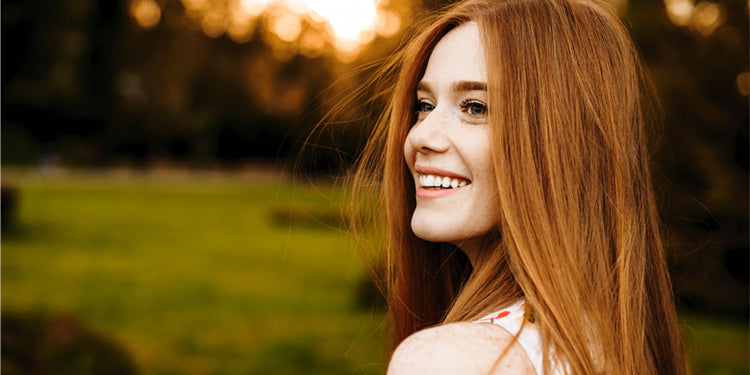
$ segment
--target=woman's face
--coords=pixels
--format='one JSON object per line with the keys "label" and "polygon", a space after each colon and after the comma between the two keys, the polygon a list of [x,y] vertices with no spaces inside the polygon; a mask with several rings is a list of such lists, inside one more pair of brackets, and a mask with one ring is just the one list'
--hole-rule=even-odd
{"label": "woman's face", "polygon": [[428,61],[425,73],[418,85],[416,94],[418,119],[409,132],[404,145],[404,156],[416,184],[416,206],[411,223],[412,230],[419,238],[434,242],[450,242],[460,247],[472,260],[497,223],[498,213],[497,189],[491,155],[491,133],[487,115],[487,74],[483,48],[477,24],[470,22],[453,29],[438,42]]}

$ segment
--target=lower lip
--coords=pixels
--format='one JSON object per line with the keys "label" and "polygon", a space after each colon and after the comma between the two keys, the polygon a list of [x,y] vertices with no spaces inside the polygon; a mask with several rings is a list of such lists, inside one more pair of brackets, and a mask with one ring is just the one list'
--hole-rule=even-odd
{"label": "lower lip", "polygon": [[430,189],[421,187],[417,188],[416,195],[419,198],[437,198],[446,196],[457,192],[470,185],[466,185],[466,186],[449,189]]}

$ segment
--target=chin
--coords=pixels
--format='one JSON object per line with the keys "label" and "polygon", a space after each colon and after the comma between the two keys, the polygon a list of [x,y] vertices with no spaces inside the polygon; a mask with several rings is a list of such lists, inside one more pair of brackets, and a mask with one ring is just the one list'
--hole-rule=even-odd
{"label": "chin", "polygon": [[456,233],[456,223],[443,223],[427,220],[420,220],[416,217],[413,217],[411,223],[411,228],[413,232],[417,237],[426,241],[435,242],[450,242],[466,238],[466,236],[462,236],[458,233]]}
{"label": "chin", "polygon": [[435,220],[435,215],[427,215],[423,213],[415,213],[411,221],[411,228],[416,237],[426,241],[438,243],[440,242],[451,243],[463,249],[464,249],[464,244],[470,247],[478,244],[487,244],[496,241],[499,232],[493,230],[494,226],[490,225],[478,227],[473,227],[468,225],[467,221],[458,219],[450,220]]}

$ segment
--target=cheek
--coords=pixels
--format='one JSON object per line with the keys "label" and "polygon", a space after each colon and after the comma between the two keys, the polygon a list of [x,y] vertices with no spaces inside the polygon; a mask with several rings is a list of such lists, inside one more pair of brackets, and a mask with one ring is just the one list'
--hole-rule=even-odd
{"label": "cheek", "polygon": [[487,143],[485,157],[482,163],[483,176],[485,176],[484,181],[486,187],[486,191],[488,210],[489,220],[496,224],[499,208],[499,194],[495,170],[492,158],[492,146]]}
{"label": "cheek", "polygon": [[492,157],[493,150],[489,139],[490,135],[486,130],[473,135],[471,141],[465,143],[464,149],[466,150],[465,156],[471,165],[472,172],[475,178],[480,180],[484,183],[488,181],[495,182],[495,175]]}
{"label": "cheek", "polygon": [[497,189],[495,185],[495,170],[493,165],[492,154],[491,156],[492,149],[488,146],[485,150],[482,160],[480,162],[479,170],[484,179],[488,182],[487,183],[494,187],[495,193]]}
{"label": "cheek", "polygon": [[408,134],[404,141],[404,145],[403,150],[404,159],[411,170],[412,166],[413,168],[415,150],[414,149],[411,145],[410,140],[409,142],[409,137]]}
{"label": "cheek", "polygon": [[477,183],[477,187],[481,187],[481,200],[483,204],[487,204],[487,211],[497,211],[498,191],[495,170],[492,159],[492,147],[489,141],[489,134],[485,134],[482,139],[477,139],[472,150],[472,154],[473,174]]}

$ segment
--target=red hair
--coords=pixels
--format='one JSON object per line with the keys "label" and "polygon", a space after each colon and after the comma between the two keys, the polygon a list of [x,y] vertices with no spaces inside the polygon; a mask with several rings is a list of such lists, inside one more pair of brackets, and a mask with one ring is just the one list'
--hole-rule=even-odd
{"label": "red hair", "polygon": [[[651,182],[645,136],[643,68],[628,33],[615,13],[602,2],[591,0],[464,0],[426,22],[430,24],[402,50],[391,67],[400,70],[388,106],[363,155],[355,180],[354,202],[371,190],[372,177],[382,178],[379,206],[384,209],[387,256],[386,279],[394,345],[420,329],[447,322],[470,321],[523,297],[542,334],[545,351],[570,365],[571,373],[678,374],[687,373],[673,298],[659,232],[659,222]],[[415,205],[414,183],[403,158],[403,145],[414,118],[415,91],[434,46],[449,30],[469,21],[478,23],[488,62],[489,121],[493,134],[493,158],[499,194],[498,232],[502,237],[501,246],[483,252],[474,270],[454,246],[421,240],[411,232],[410,221]]]}

